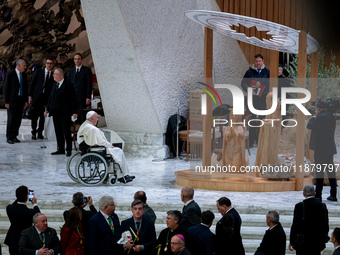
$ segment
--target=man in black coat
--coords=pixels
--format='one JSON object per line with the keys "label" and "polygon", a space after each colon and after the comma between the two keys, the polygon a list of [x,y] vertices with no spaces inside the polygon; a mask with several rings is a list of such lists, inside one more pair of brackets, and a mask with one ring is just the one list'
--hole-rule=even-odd
{"label": "man in black coat", "polygon": [[[326,247],[324,243],[327,243],[329,239],[328,234],[329,229],[328,214],[327,206],[314,197],[315,193],[313,185],[305,185],[303,189],[303,194],[306,199],[299,203],[295,205],[294,212],[293,223],[291,228],[289,249],[291,250],[295,249],[297,255],[320,255],[322,250]],[[303,242],[299,242],[302,238],[299,237],[303,234]]]}
{"label": "man in black coat", "polygon": [[340,255],[340,228],[336,227],[333,231],[331,237],[331,241],[333,244],[335,249],[333,253],[333,255]]}
{"label": "man in black coat", "polygon": [[198,204],[193,200],[194,194],[194,190],[191,186],[187,186],[182,188],[181,193],[181,200],[183,201],[184,205],[183,209],[182,210],[182,215],[181,226],[185,229],[189,228],[189,227],[197,225],[201,223],[201,210]]}
{"label": "man in black coat", "polygon": [[217,202],[216,206],[219,212],[223,216],[220,221],[216,225],[216,253],[217,255],[226,253],[226,248],[228,253],[235,255],[244,255],[245,253],[240,232],[242,221],[238,212],[231,205],[231,201],[225,197],[221,197]]}
{"label": "man in black coat", "polygon": [[126,220],[122,221],[121,226],[121,230],[123,234],[126,231],[130,231],[132,238],[134,241],[134,245],[128,254],[151,254],[153,250],[155,243],[156,239],[155,226],[153,222],[147,217],[143,216],[144,210],[144,203],[140,200],[134,200],[131,205],[131,209],[133,216]]}
{"label": "man in black coat", "polygon": [[51,153],[52,155],[65,154],[65,144],[64,137],[66,141],[66,156],[70,156],[72,149],[72,140],[70,127],[71,125],[71,119],[72,113],[75,120],[77,117],[76,110],[76,106],[74,90],[72,84],[67,81],[64,77],[64,73],[62,69],[58,68],[53,73],[55,82],[52,89],[47,106],[47,111],[45,112],[45,116],[50,115],[48,116],[53,116],[53,120],[57,142],[58,148],[56,152]]}
{"label": "man in black coat", "polygon": [[198,225],[190,227],[187,230],[188,234],[190,238],[186,240],[186,244],[188,248],[193,254],[198,255],[213,255],[214,253],[214,248],[215,236],[210,230],[210,228],[213,222],[214,218],[215,218],[214,213],[209,210],[202,212],[202,223]]}
{"label": "man in black coat", "polygon": [[310,144],[309,146],[311,150],[314,150],[314,159],[316,178],[316,192],[315,197],[322,200],[322,193],[324,177],[324,173],[326,170],[331,188],[330,191],[330,195],[327,199],[331,201],[337,201],[336,195],[337,193],[336,177],[335,175],[333,159],[333,155],[337,153],[334,134],[335,134],[336,122],[335,118],[327,109],[327,102],[323,99],[319,99],[316,103],[316,107],[314,116],[309,121],[307,125],[308,129],[312,130],[310,140]]}
{"label": "man in black coat", "polygon": [[38,213],[33,216],[34,225],[22,231],[21,236],[19,243],[19,255],[30,255],[39,254],[56,255],[61,253],[61,247],[59,239],[55,229],[48,227],[47,221],[47,217],[42,213]]}
{"label": "man in black coat", "polygon": [[147,201],[146,193],[143,191],[137,191],[134,195],[134,200],[141,200],[144,204],[144,211],[143,216],[145,216],[149,218],[154,224],[157,218],[155,213],[153,209],[146,203]]}
{"label": "man in black coat", "polygon": [[[241,86],[246,93],[248,88],[252,86],[252,93],[253,105],[255,109],[260,110],[267,110],[266,101],[266,97],[269,91],[269,85],[270,71],[265,66],[263,57],[260,53],[255,56],[254,64],[250,66],[248,70],[245,74],[243,78]],[[249,136],[249,146],[252,147],[254,142],[258,143],[259,127],[250,127]],[[251,119],[262,119],[266,116],[261,116],[253,114],[252,115]],[[251,125],[257,126],[256,122],[254,120]]]}
{"label": "man in black coat", "polygon": [[3,86],[4,100],[5,107],[7,108],[7,124],[6,133],[7,143],[12,144],[21,142],[17,138],[19,133],[19,129],[21,124],[23,109],[27,107],[28,95],[28,87],[27,76],[25,72],[27,65],[24,59],[20,59],[16,62],[16,66],[15,70],[10,71],[6,73],[6,75]]}
{"label": "man in black coat", "polygon": [[82,109],[86,108],[87,106],[91,104],[92,84],[92,72],[90,68],[83,65],[82,63],[83,59],[82,54],[76,52],[74,59],[75,67],[71,68],[68,72],[67,79],[73,84],[76,96],[78,113],[80,119],[80,123],[86,120],[82,116]]}
{"label": "man in black coat", "polygon": [[91,255],[111,255],[120,254],[124,249],[131,249],[133,245],[132,241],[128,242],[123,245],[116,243],[119,241],[122,232],[117,214],[115,214],[115,204],[112,196],[103,196],[99,201],[99,207],[100,211],[95,214],[88,222],[88,241]]}
{"label": "man in black coat", "polygon": [[[54,60],[51,58],[47,58],[45,62],[45,69],[36,69],[33,75],[30,86],[28,92],[29,100],[28,98],[28,103],[33,105],[35,113],[31,121],[32,132],[31,130],[33,140],[36,140],[38,133],[38,139],[43,139],[42,133],[44,129],[44,120],[45,122],[44,114],[45,108],[47,104],[52,88],[54,82],[53,75]],[[37,130],[37,128],[38,118],[39,120],[39,125]]]}
{"label": "man in black coat", "polygon": [[269,211],[266,216],[266,222],[269,227],[264,236],[260,245],[255,253],[255,255],[284,255],[286,250],[286,235],[279,220],[279,214],[275,211]]}
{"label": "man in black coat", "polygon": [[6,211],[11,224],[6,236],[4,243],[9,246],[9,252],[11,255],[15,255],[19,254],[19,242],[21,234],[23,230],[32,226],[32,221],[33,217],[36,213],[40,212],[39,208],[37,205],[37,199],[34,197],[31,202],[34,206],[33,209],[29,209],[26,205],[28,198],[28,188],[25,186],[21,186],[16,189],[16,200],[13,204],[6,206]]}

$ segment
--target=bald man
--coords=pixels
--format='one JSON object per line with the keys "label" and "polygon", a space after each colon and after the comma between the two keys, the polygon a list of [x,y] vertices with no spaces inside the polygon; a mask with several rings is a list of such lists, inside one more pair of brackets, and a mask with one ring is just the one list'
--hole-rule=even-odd
{"label": "bald man", "polygon": [[201,210],[199,206],[193,199],[194,195],[194,191],[193,187],[189,186],[187,186],[182,188],[181,193],[181,200],[183,201],[184,205],[183,209],[182,210],[182,217],[181,226],[185,229],[186,229],[192,226],[195,226],[201,223]]}
{"label": "bald man", "polygon": [[119,147],[114,147],[111,143],[106,140],[104,133],[100,129],[96,127],[98,120],[98,114],[93,111],[89,111],[86,115],[86,120],[80,127],[77,134],[77,141],[80,145],[84,142],[89,146],[96,146],[94,145],[105,146],[107,149],[107,153],[111,155],[114,159],[121,167],[123,173],[117,170],[118,181],[125,183],[130,182],[136,177],[127,175],[129,173],[125,156],[123,151]]}
{"label": "bald man", "polygon": [[185,246],[185,240],[183,235],[179,234],[174,236],[171,239],[171,251],[176,255],[192,255],[192,254]]}

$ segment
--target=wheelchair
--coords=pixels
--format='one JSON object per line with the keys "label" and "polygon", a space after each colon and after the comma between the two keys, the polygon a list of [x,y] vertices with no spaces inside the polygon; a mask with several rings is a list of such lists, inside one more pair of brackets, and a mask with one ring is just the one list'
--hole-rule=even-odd
{"label": "wheelchair", "polygon": [[[121,168],[119,164],[113,159],[112,155],[106,153],[106,146],[89,146],[83,141],[79,146],[80,151],[78,151],[69,157],[67,164],[67,172],[69,176],[73,181],[82,183],[87,186],[94,186],[98,185],[102,183],[107,183],[112,186],[118,184],[118,177],[117,172],[119,171],[123,173]],[[112,168],[108,168],[111,166],[112,164]]]}

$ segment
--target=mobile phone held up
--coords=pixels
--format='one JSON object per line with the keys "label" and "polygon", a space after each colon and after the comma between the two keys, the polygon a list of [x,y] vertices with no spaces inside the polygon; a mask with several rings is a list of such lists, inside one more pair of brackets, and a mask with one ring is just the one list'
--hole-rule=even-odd
{"label": "mobile phone held up", "polygon": [[32,200],[34,197],[34,190],[29,190],[28,200],[31,201],[32,201]]}

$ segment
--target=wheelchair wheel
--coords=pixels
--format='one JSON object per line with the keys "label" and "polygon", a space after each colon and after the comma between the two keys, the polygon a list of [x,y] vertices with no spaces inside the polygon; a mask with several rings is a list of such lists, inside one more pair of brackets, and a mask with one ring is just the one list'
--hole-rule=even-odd
{"label": "wheelchair wheel", "polygon": [[85,185],[89,186],[93,186],[101,184],[106,178],[108,173],[107,169],[107,165],[106,161],[102,156],[97,153],[88,153],[84,155],[83,155],[80,160],[78,160],[76,167],[77,175],[79,182],[83,183]]}
{"label": "wheelchair wheel", "polygon": [[81,157],[81,153],[78,151],[71,155],[68,159],[66,167],[67,167],[67,172],[69,176],[73,181],[78,182],[80,182],[79,181],[76,174],[77,170],[76,169],[76,165],[78,161]]}
{"label": "wheelchair wheel", "polygon": [[108,184],[111,186],[113,186],[117,184],[118,182],[118,177],[114,175],[112,175],[108,180]]}

